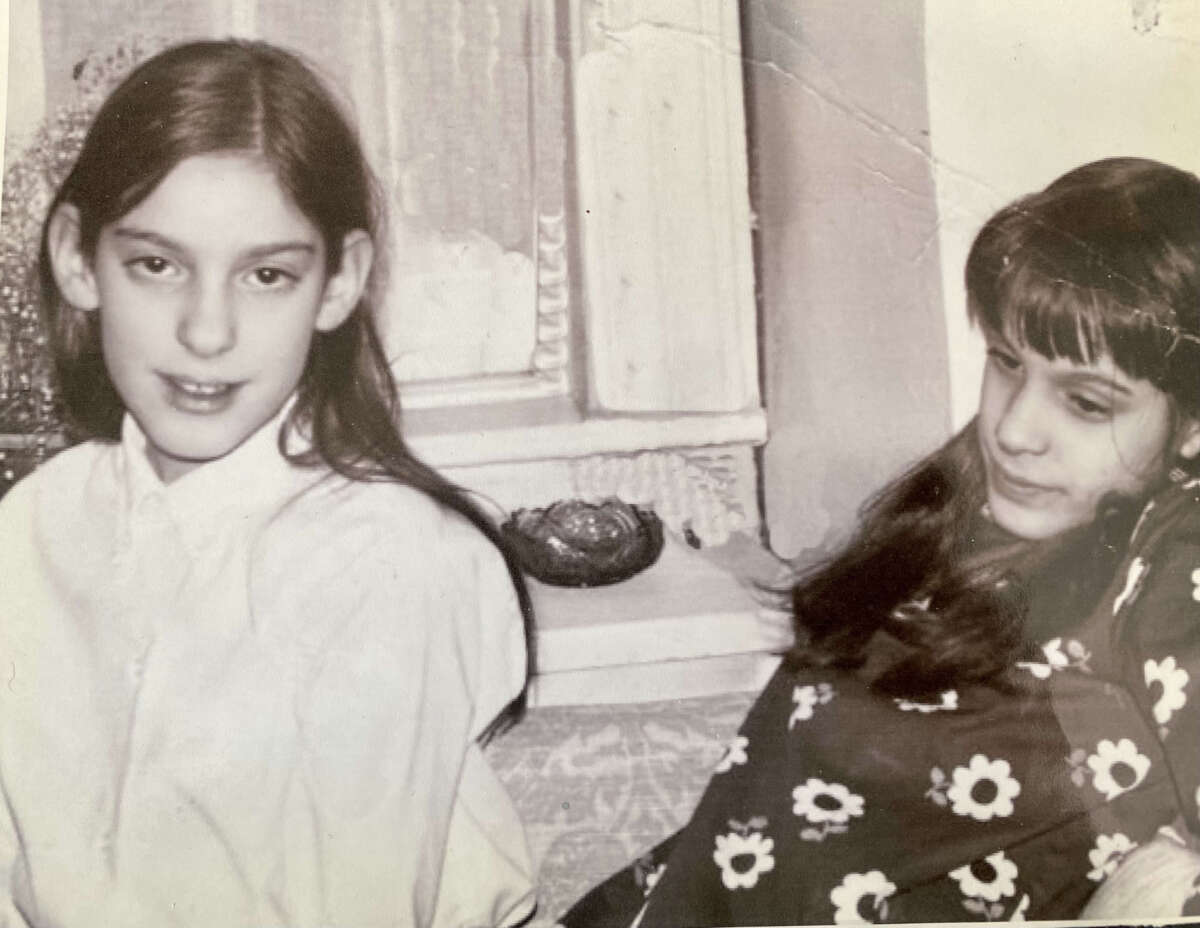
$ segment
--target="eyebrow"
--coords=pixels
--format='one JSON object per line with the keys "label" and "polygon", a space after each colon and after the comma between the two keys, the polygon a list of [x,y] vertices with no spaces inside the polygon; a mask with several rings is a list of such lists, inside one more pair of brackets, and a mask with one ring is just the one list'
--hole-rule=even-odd
{"label": "eyebrow", "polygon": [[1076,383],[1083,386],[1101,387],[1124,396],[1132,396],[1132,391],[1122,383],[1108,376],[1084,371],[1067,371],[1060,376],[1065,383]]}
{"label": "eyebrow", "polygon": [[[1115,393],[1128,397],[1133,395],[1132,390],[1124,384],[1109,376],[1084,369],[1060,371],[1055,376],[1060,382],[1108,389]],[[1002,334],[988,331],[984,333],[986,340],[997,347],[1015,354],[1018,350],[1008,338]]]}
{"label": "eyebrow", "polygon": [[[144,242],[177,254],[186,252],[187,249],[168,237],[152,231],[122,226],[113,230],[114,236],[129,241]],[[268,243],[252,247],[242,254],[243,258],[256,259],[286,252],[302,252],[308,254],[316,254],[317,250],[316,246],[310,242],[299,240]]]}

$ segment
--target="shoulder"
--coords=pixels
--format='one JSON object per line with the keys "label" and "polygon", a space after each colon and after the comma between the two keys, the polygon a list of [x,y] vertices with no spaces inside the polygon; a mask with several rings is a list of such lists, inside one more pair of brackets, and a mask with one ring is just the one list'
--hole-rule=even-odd
{"label": "shoulder", "polygon": [[59,452],[15,484],[0,500],[0,529],[7,528],[15,519],[35,517],[39,513],[52,515],[68,509],[78,510],[87,494],[95,489],[97,481],[107,484],[112,482],[116,465],[117,446],[112,442],[88,441]]}
{"label": "shoulder", "polygon": [[1133,535],[1129,551],[1114,583],[1112,613],[1121,625],[1131,627],[1143,645],[1159,647],[1187,645],[1193,649],[1200,644],[1200,553],[1200,479],[1173,484],[1156,495],[1146,504]]}
{"label": "shoulder", "polygon": [[1178,481],[1173,481],[1151,498],[1145,505],[1133,534],[1132,547],[1135,552],[1145,552],[1161,550],[1164,546],[1185,543],[1200,545],[1200,477]]}
{"label": "shoulder", "polygon": [[431,564],[443,559],[453,562],[465,557],[475,558],[496,553],[486,538],[466,519],[415,488],[390,481],[355,481],[331,474],[289,500],[266,530],[273,547],[292,550],[295,555],[322,550],[322,557],[350,561],[369,553],[373,558],[403,557],[409,562]]}
{"label": "shoulder", "polygon": [[474,700],[480,728],[522,689],[526,664],[523,619],[504,559],[490,541],[463,517],[414,488],[392,482],[357,482],[330,476],[291,501],[265,529],[253,557],[252,597],[261,620],[305,651],[324,654],[332,647],[391,655],[397,667],[416,653],[440,666],[449,662],[455,669],[438,675],[442,678],[460,677]]}
{"label": "shoulder", "polygon": [[62,451],[16,484],[0,501],[0,584],[5,590],[0,596],[0,610],[9,629],[19,627],[11,623],[46,619],[42,597],[64,584],[72,584],[84,577],[108,577],[108,572],[91,573],[96,564],[104,562],[115,537],[116,515],[122,500],[115,477],[113,446],[100,443],[88,443]]}
{"label": "shoulder", "polygon": [[483,534],[461,516],[414,488],[393,482],[356,482],[333,474],[290,500],[263,530],[254,554],[259,583],[272,591],[288,590],[312,600],[391,599],[396,605],[426,603],[435,598],[443,608],[467,607],[484,597],[511,595],[511,584],[501,555]]}

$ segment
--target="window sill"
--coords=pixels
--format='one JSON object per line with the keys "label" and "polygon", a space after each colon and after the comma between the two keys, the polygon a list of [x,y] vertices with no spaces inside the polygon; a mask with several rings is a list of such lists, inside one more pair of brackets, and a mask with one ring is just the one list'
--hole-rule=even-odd
{"label": "window sill", "polygon": [[439,467],[458,467],[526,461],[579,458],[593,455],[631,453],[651,450],[729,445],[761,445],[767,438],[765,413],[758,408],[734,412],[710,413],[614,414],[582,416],[568,397],[558,397],[512,403],[410,410],[404,413],[404,432],[412,447],[430,464]]}

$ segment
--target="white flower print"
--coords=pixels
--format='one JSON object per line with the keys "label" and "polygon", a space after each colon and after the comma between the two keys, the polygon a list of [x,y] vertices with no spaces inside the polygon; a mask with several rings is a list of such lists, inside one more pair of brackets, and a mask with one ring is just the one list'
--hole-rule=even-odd
{"label": "white flower print", "polygon": [[794,800],[793,813],[820,829],[807,828],[801,831],[801,837],[807,840],[823,840],[828,833],[843,833],[851,817],[863,816],[864,799],[841,784],[825,782],[817,778],[809,778],[805,783],[794,787],[792,794]]}
{"label": "white flower print", "polygon": [[713,854],[713,860],[721,870],[722,882],[728,890],[747,889],[756,886],[760,875],[774,869],[775,861],[772,853],[774,845],[773,839],[764,837],[761,832],[750,832],[744,835],[736,832],[716,836],[716,849]]}
{"label": "white flower print", "polygon": [[894,609],[891,615],[895,619],[902,621],[906,621],[910,620],[915,616],[924,613],[928,613],[932,601],[932,597],[926,596],[926,597],[909,601],[901,604]]}
{"label": "white flower print", "polygon": [[1187,698],[1185,691],[1189,678],[1188,672],[1183,668],[1177,666],[1176,659],[1172,656],[1167,656],[1160,662],[1148,658],[1144,665],[1144,677],[1146,686],[1150,687],[1157,682],[1162,686],[1162,693],[1153,706],[1153,716],[1160,725],[1166,725],[1175,711],[1184,707]]}
{"label": "white flower print", "polygon": [[1115,744],[1106,738],[1098,743],[1096,753],[1087,757],[1087,763],[1093,772],[1092,785],[1109,801],[1140,784],[1145,777],[1151,765],[1149,758],[1139,752],[1134,742],[1126,737]]}
{"label": "white flower print", "polygon": [[1125,583],[1121,593],[1115,598],[1112,609],[1112,614],[1115,615],[1134,598],[1140,589],[1142,580],[1147,568],[1146,562],[1140,557],[1136,557],[1131,563],[1127,574]]}
{"label": "white flower print", "polygon": [[1196,568],[1191,574],[1191,579],[1194,588],[1192,596],[1195,601],[1200,601],[1200,568]]}
{"label": "white flower print", "polygon": [[805,721],[812,718],[813,710],[818,703],[818,699],[815,686],[807,685],[802,687],[796,686],[793,690],[793,701],[797,704],[789,719],[789,729],[793,728],[797,721]]}
{"label": "white flower print", "polygon": [[738,734],[727,747],[714,769],[715,773],[720,774],[728,772],[733,766],[746,764],[748,759],[747,750],[749,743],[747,737]]}
{"label": "white flower print", "polygon": [[1018,867],[1002,851],[998,851],[980,860],[963,866],[949,872],[949,877],[957,882],[963,894],[968,897],[984,899],[989,902],[997,902],[1002,898],[1014,895],[1016,891],[1014,880],[1018,874]]}
{"label": "white flower print", "polygon": [[1008,920],[1011,922],[1026,922],[1025,914],[1029,908],[1030,904],[1030,896],[1024,893],[1016,908]]}
{"label": "white flower print", "polygon": [[813,716],[813,711],[817,705],[829,703],[834,695],[833,687],[828,683],[820,683],[815,685],[796,686],[793,690],[792,698],[796,706],[789,718],[788,729],[792,730],[797,722],[810,720]]}
{"label": "white flower print", "polygon": [[651,891],[658,883],[666,870],[666,862],[657,865],[656,868],[645,875],[644,894],[648,896]]}
{"label": "white flower print", "polygon": [[1071,639],[1066,642],[1065,649],[1062,637],[1055,637],[1041,646],[1046,662],[1017,661],[1016,666],[1030,672],[1036,679],[1046,680],[1055,672],[1065,670],[1072,667],[1085,672],[1091,672],[1088,662],[1092,656],[1081,642]]}
{"label": "white flower print", "polygon": [[1045,643],[1042,647],[1043,652],[1046,657],[1048,663],[1052,668],[1059,669],[1069,666],[1069,660],[1062,650],[1062,637],[1056,637]]}
{"label": "white flower print", "polygon": [[1014,806],[1012,801],[1021,791],[1020,783],[1012,777],[1010,764],[1004,759],[992,760],[981,754],[975,754],[970,760],[967,767],[955,767],[952,776],[952,782],[946,793],[955,814],[969,816],[979,821],[987,821],[995,817],[1005,817],[1012,814]]}
{"label": "white flower print", "polygon": [[635,884],[641,888],[644,896],[648,896],[653,888],[657,885],[666,869],[666,862],[660,862],[656,864],[652,854],[648,853],[636,861],[631,868]]}
{"label": "white flower print", "polygon": [[1053,671],[1066,668],[1070,662],[1068,657],[1061,649],[1062,641],[1061,637],[1057,637],[1043,644],[1042,649],[1046,659],[1046,663],[1030,662],[1017,662],[1017,666],[1027,670],[1039,679],[1047,679]]}
{"label": "white flower print", "polygon": [[1127,854],[1137,847],[1137,843],[1130,840],[1125,834],[1117,832],[1111,835],[1099,834],[1097,838],[1095,847],[1087,853],[1092,869],[1087,875],[1090,880],[1100,882],[1107,876],[1112,874]]}
{"label": "white flower print", "polygon": [[926,714],[938,711],[955,711],[958,707],[958,694],[956,690],[952,689],[941,692],[938,703],[925,703],[898,698],[894,700],[897,706],[903,711],[915,711]]}
{"label": "white flower print", "polygon": [[[851,873],[846,875],[840,884],[831,891],[830,899],[835,908],[834,922],[838,924],[854,924],[869,923],[887,918],[887,908],[886,899],[896,892],[897,887],[879,870],[872,870],[865,873]],[[871,898],[874,911],[877,918],[867,918],[862,913],[862,903],[867,897]]]}
{"label": "white flower print", "polygon": [[1155,501],[1152,499],[1147,502],[1139,516],[1130,537],[1131,541],[1137,538],[1142,528],[1147,521],[1151,513],[1155,508]]}

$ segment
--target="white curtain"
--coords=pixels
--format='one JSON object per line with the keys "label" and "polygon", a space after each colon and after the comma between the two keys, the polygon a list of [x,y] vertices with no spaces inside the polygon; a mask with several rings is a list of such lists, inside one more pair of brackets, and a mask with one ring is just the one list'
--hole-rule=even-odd
{"label": "white curtain", "polygon": [[368,154],[389,199],[392,234],[388,296],[381,310],[381,328],[402,380],[423,380],[517,373],[530,369],[537,344],[537,217],[562,211],[562,71],[554,53],[553,0],[163,0],[14,0],[24,30],[40,23],[40,35],[13,36],[13,45],[40,46],[44,77],[24,83],[15,74],[9,90],[27,114],[50,113],[79,93],[79,82],[113,67],[114,56],[135,46],[145,49],[188,38],[237,35],[261,38],[301,52],[344,93],[357,118]]}

